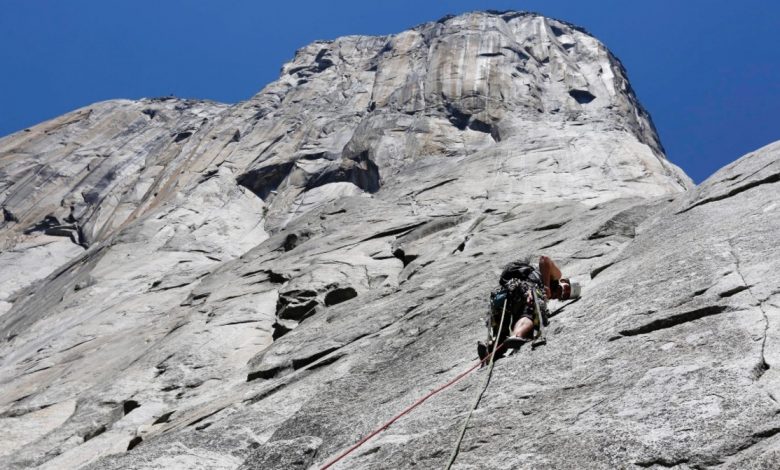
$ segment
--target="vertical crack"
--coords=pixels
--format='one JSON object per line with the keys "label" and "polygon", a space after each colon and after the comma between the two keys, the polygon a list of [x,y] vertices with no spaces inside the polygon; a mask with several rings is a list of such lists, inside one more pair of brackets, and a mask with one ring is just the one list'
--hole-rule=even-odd
{"label": "vertical crack", "polygon": [[[769,326],[769,320],[766,312],[763,307],[762,303],[753,292],[743,275],[740,268],[740,260],[734,248],[733,241],[732,239],[728,239],[731,254],[735,260],[735,268],[737,273],[740,277],[746,290],[749,292],[758,305],[758,307],[762,313],[764,320],[764,329],[762,341],[760,363],[757,365],[755,370],[756,380],[759,380],[764,373],[770,368],[769,364],[765,361],[765,352]],[[774,400],[775,397],[769,396]]]}

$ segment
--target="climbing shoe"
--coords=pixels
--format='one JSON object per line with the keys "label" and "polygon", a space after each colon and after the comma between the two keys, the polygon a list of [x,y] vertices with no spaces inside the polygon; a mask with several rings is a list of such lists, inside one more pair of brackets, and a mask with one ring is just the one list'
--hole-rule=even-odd
{"label": "climbing shoe", "polygon": [[484,362],[487,357],[488,357],[489,353],[488,345],[480,341],[478,341],[477,348],[478,356],[480,360]]}
{"label": "climbing shoe", "polygon": [[504,342],[505,347],[509,349],[519,349],[521,346],[530,341],[527,339],[515,336],[512,336],[507,338]]}

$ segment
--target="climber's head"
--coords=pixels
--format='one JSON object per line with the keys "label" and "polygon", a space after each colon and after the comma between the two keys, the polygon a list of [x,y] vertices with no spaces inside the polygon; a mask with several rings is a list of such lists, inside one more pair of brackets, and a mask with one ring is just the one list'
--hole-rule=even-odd
{"label": "climber's head", "polygon": [[563,278],[557,281],[553,281],[551,285],[551,293],[553,299],[564,300],[576,298],[579,298],[581,293],[581,287],[579,283],[573,282],[566,278]]}

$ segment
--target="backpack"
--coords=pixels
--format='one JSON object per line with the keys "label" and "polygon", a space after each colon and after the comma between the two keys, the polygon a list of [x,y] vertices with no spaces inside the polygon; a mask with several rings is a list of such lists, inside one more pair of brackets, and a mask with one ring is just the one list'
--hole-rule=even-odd
{"label": "backpack", "polygon": [[525,262],[521,261],[514,261],[505,266],[501,274],[499,282],[502,287],[507,287],[511,280],[516,279],[523,281],[527,281],[536,284],[540,287],[543,285],[540,273],[537,269]]}
{"label": "backpack", "polygon": [[490,304],[491,310],[500,314],[503,309],[505,301],[507,308],[507,313],[511,315],[515,314],[524,308],[529,289],[533,288],[534,283],[517,279],[511,279],[491,292],[490,297]]}

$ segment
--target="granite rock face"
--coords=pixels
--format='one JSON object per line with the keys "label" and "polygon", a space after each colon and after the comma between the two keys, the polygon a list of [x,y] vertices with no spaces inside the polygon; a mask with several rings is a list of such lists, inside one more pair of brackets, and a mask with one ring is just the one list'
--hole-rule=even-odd
{"label": "granite rock face", "polygon": [[[776,281],[780,167],[780,145],[772,144],[740,159],[697,187],[666,158],[650,119],[632,91],[620,61],[580,27],[531,14],[487,12],[451,17],[387,37],[352,36],[305,46],[282,69],[280,78],[246,102],[232,105],[172,98],[101,102],[0,140],[0,465],[5,468],[308,468],[318,466],[475,361],[475,341],[484,337],[484,306],[502,265],[514,259],[548,254],[584,286],[585,297],[575,303],[555,303],[546,346],[502,359],[466,434],[456,468],[775,468],[779,463],[780,281]],[[338,464],[337,468],[443,467],[484,374],[484,369],[430,400]]]}

